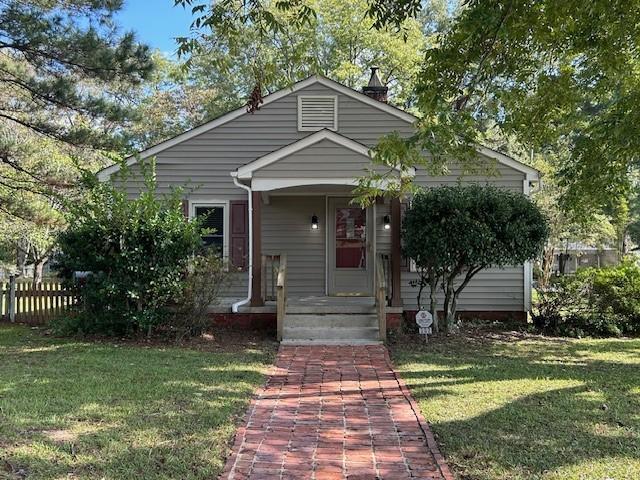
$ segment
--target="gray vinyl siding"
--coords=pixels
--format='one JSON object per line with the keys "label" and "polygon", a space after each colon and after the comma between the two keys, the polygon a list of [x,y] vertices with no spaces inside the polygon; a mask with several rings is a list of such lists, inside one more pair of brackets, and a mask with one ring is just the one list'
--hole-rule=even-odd
{"label": "gray vinyl siding", "polygon": [[[324,196],[272,196],[268,205],[263,205],[262,214],[262,250],[265,255],[287,254],[287,283],[289,296],[321,296],[325,294],[326,221]],[[311,229],[311,217],[314,213],[319,218],[319,229],[315,230]]]}
{"label": "gray vinyl siding", "polygon": [[326,139],[318,142],[302,150],[287,156],[254,172],[253,177],[258,178],[312,178],[316,179],[357,178],[366,174],[368,168],[374,167],[369,157],[365,156]]}
{"label": "gray vinyl siding", "polygon": [[[156,156],[156,177],[160,193],[167,192],[172,187],[187,187],[190,200],[206,201],[247,199],[246,192],[233,184],[230,171],[314,133],[297,130],[297,95],[338,95],[338,133],[370,147],[374,146],[382,135],[395,131],[404,136],[411,135],[413,126],[401,119],[321,85],[315,84],[264,106],[253,114],[245,114],[227,123],[168,148]],[[325,263],[324,197],[272,197],[270,205],[263,205],[263,254],[288,252],[290,262],[289,295],[323,295],[325,290]],[[482,272],[463,293],[460,308],[470,310],[523,310],[523,267]],[[320,145],[316,152],[308,149],[270,169],[281,177],[292,174],[278,168],[290,161],[309,174],[318,176],[354,174],[363,170],[362,159],[356,159],[357,154],[331,145]],[[522,191],[523,175],[510,168],[500,166],[501,175],[496,177],[470,176],[471,180],[491,183]],[[382,228],[382,218],[389,209],[388,203],[376,205],[376,233],[378,250],[388,252],[390,248],[390,233]],[[430,178],[422,169],[418,169],[416,180],[422,186],[457,183],[459,170],[454,167],[447,176]],[[233,274],[234,281],[225,296],[242,299],[247,293],[248,273]],[[402,272],[402,296],[408,309],[415,308],[414,291],[407,284],[416,274]],[[139,167],[134,165],[125,186],[130,195],[135,195],[140,189]],[[310,216],[314,213],[321,217],[320,235],[310,236]],[[317,153],[320,169],[312,163]]]}
{"label": "gray vinyl siding", "polygon": [[377,203],[375,206],[375,220],[376,248],[378,253],[389,254],[391,251],[391,230],[385,230],[383,220],[385,215],[390,215],[390,203],[387,201],[383,203]]}
{"label": "gray vinyl siding", "polygon": [[[524,267],[520,265],[501,269],[489,269],[478,273],[460,295],[459,302],[459,310],[476,311],[522,311],[524,307]],[[522,193],[525,174],[503,164],[491,165],[494,174],[490,176],[481,174],[471,175],[462,175],[460,167],[454,164],[450,167],[448,176],[429,176],[424,169],[418,168],[416,172],[415,182],[422,187],[434,187],[444,185],[453,185],[459,182],[468,183],[490,184]],[[417,310],[417,288],[412,287],[408,284],[419,276],[414,272],[403,271],[401,278],[401,293],[405,310]],[[427,304],[429,291],[425,291],[423,301]],[[439,291],[439,302],[443,302],[443,295]]]}
{"label": "gray vinyl siding", "polygon": [[[315,84],[264,106],[253,114],[248,113],[215,128],[167,149],[156,156],[156,175],[159,191],[167,191],[170,187],[183,186],[196,189],[191,196],[199,198],[207,196],[228,200],[245,198],[245,192],[234,185],[230,173],[245,164],[314,133],[306,131],[300,133],[297,128],[297,95],[338,95],[338,133],[370,147],[375,145],[380,136],[395,131],[407,136],[412,132],[412,126],[402,119],[346,96],[320,84]],[[126,184],[129,194],[135,194],[142,185],[132,177]],[[135,178],[138,169],[135,165],[130,169]]]}

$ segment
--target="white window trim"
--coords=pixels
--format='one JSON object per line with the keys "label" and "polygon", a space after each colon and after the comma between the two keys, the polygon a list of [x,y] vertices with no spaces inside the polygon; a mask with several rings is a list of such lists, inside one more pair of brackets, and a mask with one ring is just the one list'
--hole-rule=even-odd
{"label": "white window trim", "polygon": [[338,131],[338,95],[298,95],[297,100],[297,107],[298,131],[319,131],[325,128],[305,127],[302,126],[302,105],[303,99],[325,99],[329,98],[333,99],[334,103],[334,117],[333,128],[329,128],[329,130],[334,131]]}
{"label": "white window trim", "polygon": [[230,224],[230,203],[228,200],[208,199],[204,200],[189,200],[189,218],[192,219],[196,218],[195,212],[197,207],[223,207],[223,250],[222,252],[224,261],[229,259],[230,230],[229,232]]}

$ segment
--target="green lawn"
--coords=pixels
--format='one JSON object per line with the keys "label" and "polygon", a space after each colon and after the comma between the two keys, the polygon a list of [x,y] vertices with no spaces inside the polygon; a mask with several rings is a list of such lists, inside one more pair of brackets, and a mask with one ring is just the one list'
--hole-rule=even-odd
{"label": "green lawn", "polygon": [[403,341],[392,347],[392,357],[432,427],[453,470],[461,479],[548,479],[615,480],[640,478],[640,340],[574,340],[552,339],[516,334],[511,335],[478,331],[444,339],[425,342]]}
{"label": "green lawn", "polygon": [[157,346],[120,345],[116,342],[95,343],[55,339],[24,327],[0,326],[0,478],[57,479],[67,478],[106,479],[142,478],[191,479],[214,478],[222,469],[237,422],[245,410],[254,389],[263,382],[265,374],[274,357],[275,343],[262,340],[233,342],[226,338],[208,343],[200,342],[191,349]]}

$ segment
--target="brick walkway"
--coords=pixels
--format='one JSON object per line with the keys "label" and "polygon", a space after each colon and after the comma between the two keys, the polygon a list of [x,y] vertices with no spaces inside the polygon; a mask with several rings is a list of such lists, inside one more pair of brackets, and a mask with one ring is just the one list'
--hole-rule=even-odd
{"label": "brick walkway", "polygon": [[413,478],[453,480],[452,476],[440,453],[432,435],[403,382],[399,379],[391,366],[386,349],[382,346],[289,346],[280,348],[276,364],[265,386],[251,403],[243,426],[237,432],[232,454],[221,477],[225,479],[402,479]]}

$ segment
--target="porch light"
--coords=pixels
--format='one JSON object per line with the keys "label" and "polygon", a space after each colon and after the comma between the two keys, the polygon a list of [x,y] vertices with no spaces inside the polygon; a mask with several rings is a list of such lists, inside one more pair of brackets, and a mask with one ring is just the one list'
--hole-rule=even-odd
{"label": "porch light", "polygon": [[317,215],[314,214],[312,217],[311,222],[311,228],[315,230],[317,230],[319,227],[318,219]]}
{"label": "porch light", "polygon": [[383,218],[383,223],[385,231],[386,230],[390,230],[391,228],[391,223],[390,217],[389,215],[385,215]]}

